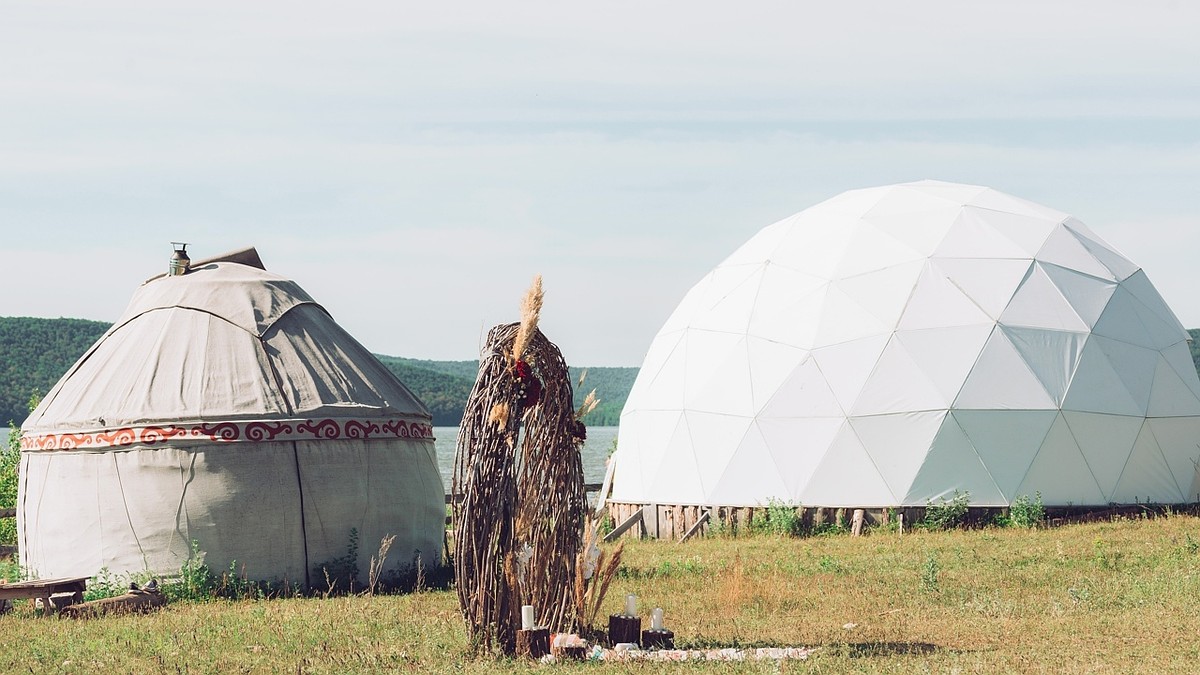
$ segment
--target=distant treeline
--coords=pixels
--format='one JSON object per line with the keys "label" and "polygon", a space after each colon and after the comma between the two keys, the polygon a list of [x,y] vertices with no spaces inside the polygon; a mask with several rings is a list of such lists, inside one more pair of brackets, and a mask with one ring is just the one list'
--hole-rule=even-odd
{"label": "distant treeline", "polygon": [[51,319],[19,317],[15,318],[0,317],[0,426],[6,426],[10,420],[19,425],[28,415],[28,402],[32,396],[45,394],[62,376],[109,327],[108,323],[68,318]]}
{"label": "distant treeline", "polygon": [[[473,386],[478,368],[478,361],[432,361],[377,355],[430,409],[436,426],[457,426],[460,422],[467,399]],[[600,403],[584,421],[590,426],[614,426],[618,424],[620,413],[638,372],[638,368],[623,368],[605,367],[581,368],[571,367],[570,371],[574,388],[575,406],[579,406],[588,392],[595,388]],[[579,383],[586,370],[583,383]]]}
{"label": "distant treeline", "polygon": [[[51,319],[16,317],[0,317],[0,427],[11,421],[20,424],[28,414],[28,402],[31,396],[44,394],[109,327],[107,323],[75,319]],[[377,355],[429,408],[437,426],[455,426],[459,424],[467,398],[473,385],[478,365],[477,361],[432,361]],[[602,402],[585,421],[591,426],[615,425],[637,373],[637,368],[589,368],[583,387],[576,387],[576,406],[593,387]],[[584,368],[572,368],[571,373],[576,385]]]}

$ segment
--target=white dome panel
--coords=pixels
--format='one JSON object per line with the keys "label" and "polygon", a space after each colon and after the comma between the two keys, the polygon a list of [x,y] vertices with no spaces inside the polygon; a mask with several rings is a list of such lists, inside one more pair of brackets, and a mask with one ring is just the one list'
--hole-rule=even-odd
{"label": "white dome panel", "polygon": [[999,328],[1013,345],[1022,359],[1042,385],[1056,405],[1061,405],[1089,335],[1085,333],[1001,326]]}
{"label": "white dome panel", "polygon": [[1033,264],[1031,260],[1017,259],[943,258],[932,258],[930,262],[936,271],[942,275],[987,315],[990,320],[998,319],[1011,300],[1022,282],[1029,273]]}
{"label": "white dome panel", "polygon": [[760,418],[755,422],[764,441],[767,445],[789,495],[794,499],[798,499],[800,489],[828,451],[841,429],[848,424],[844,417],[825,417],[808,416],[785,418]]}
{"label": "white dome panel", "polygon": [[1008,306],[1001,315],[999,320],[1002,325],[1039,328],[1068,331],[1087,331],[1090,327],[1075,311],[1068,301],[1053,283],[1039,265],[1035,264],[1032,270],[1015,293]]}
{"label": "white dome panel", "polygon": [[[657,480],[700,481],[709,501],[756,505],[783,494],[810,506],[919,505],[966,490],[975,505],[1002,505],[1040,490],[1045,505],[1104,504],[1113,493],[1135,489],[1164,493],[1162,475],[1171,475],[1181,498],[1199,487],[1200,385],[1182,327],[1142,271],[1077,220],[1058,211],[978,186],[927,181],[847,192],[766,227],[696,285],[656,337],[625,410],[736,417],[736,425],[690,435],[691,450],[675,437],[650,441],[645,417],[623,417],[617,476],[621,499],[665,502],[649,486]],[[1130,475],[1135,436],[1145,424],[1171,441],[1158,440],[1162,460]],[[624,462],[652,476],[620,486],[628,474]],[[696,471],[669,472],[672,463],[695,460]],[[771,488],[755,491],[754,475],[770,476]],[[655,462],[637,462],[631,454],[649,453]]]}
{"label": "white dome panel", "polygon": [[1040,492],[1045,503],[1047,495],[1054,495],[1052,503],[1079,505],[1099,505],[1107,503],[1107,498],[1100,489],[1084,457],[1063,418],[1059,415],[1029,468],[1023,481],[1011,498],[1026,496],[1032,499]]}
{"label": "white dome panel", "polygon": [[1126,468],[1136,441],[1145,423],[1144,418],[1096,413],[1086,413],[1066,411],[1063,416],[1085,459],[1101,491],[1110,501],[1122,473]]}
{"label": "white dome panel", "polygon": [[1160,419],[1148,419],[1146,423],[1150,428],[1178,486],[1186,502],[1200,502],[1200,467],[1195,454],[1197,440],[1200,436],[1200,417],[1173,417]]}
{"label": "white dome panel", "polygon": [[[800,504],[819,504],[837,507],[862,506],[882,506],[898,503],[896,499],[853,430],[847,425],[842,427],[825,456],[800,490],[799,499]],[[845,490],[846,485],[854,485],[854,491]]]}
{"label": "white dome panel", "polygon": [[917,506],[951,500],[957,493],[968,493],[971,503],[984,506],[1003,505],[1007,502],[952,415],[947,417],[933,442],[925,461],[904,498],[902,504]]}
{"label": "white dome panel", "polygon": [[1075,312],[1084,322],[1089,330],[1094,326],[1108,304],[1117,286],[1115,282],[1081,273],[1053,264],[1043,262],[1037,265],[1050,279],[1066,299]]}
{"label": "white dome panel", "polygon": [[957,410],[951,413],[957,424],[963,431],[997,487],[1004,496],[1007,503],[1017,496],[1016,491],[1026,475],[1035,457],[1045,441],[1050,429],[1058,417],[1058,412],[1054,410],[1030,411]]}
{"label": "white dome panel", "polygon": [[1147,424],[1137,439],[1125,468],[1109,500],[1118,503],[1152,502],[1163,503],[1184,502],[1186,498],[1176,481],[1152,431]]}
{"label": "white dome panel", "polygon": [[934,440],[946,417],[946,410],[850,418],[850,424],[893,494],[902,495],[907,494],[917,473],[926,461]]}
{"label": "white dome panel", "polygon": [[959,326],[909,331],[897,331],[895,338],[912,358],[916,366],[936,387],[947,407],[958,395],[967,375],[975,364],[994,327],[987,325]]}

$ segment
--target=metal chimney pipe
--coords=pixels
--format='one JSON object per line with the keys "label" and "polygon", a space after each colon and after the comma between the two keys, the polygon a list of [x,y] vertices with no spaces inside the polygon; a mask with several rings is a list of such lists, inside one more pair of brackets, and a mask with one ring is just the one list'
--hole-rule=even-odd
{"label": "metal chimney pipe", "polygon": [[185,274],[189,271],[191,261],[186,252],[187,243],[179,242],[171,242],[174,250],[169,262],[168,276],[179,276]]}

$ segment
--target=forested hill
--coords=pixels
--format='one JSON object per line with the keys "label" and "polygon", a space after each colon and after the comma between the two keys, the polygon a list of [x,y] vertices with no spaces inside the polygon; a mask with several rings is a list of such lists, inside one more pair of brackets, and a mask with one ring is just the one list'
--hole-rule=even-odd
{"label": "forested hill", "polygon": [[0,317],[0,426],[6,426],[10,420],[20,424],[28,414],[28,403],[31,396],[44,394],[111,325],[106,323],[86,320],[61,318],[57,319]]}
{"label": "forested hill", "polygon": [[[74,319],[49,319],[18,317],[0,317],[0,427],[12,420],[19,424],[27,415],[30,396],[44,394],[109,327],[107,323]],[[435,426],[454,426],[459,423],[466,400],[473,385],[478,365],[476,361],[432,361],[377,355],[432,411]],[[583,387],[576,387],[576,406],[593,387],[602,402],[586,420],[589,425],[615,425],[637,372],[637,368],[590,368]],[[575,384],[583,369],[571,368]]]}
{"label": "forested hill", "polygon": [[[473,386],[478,368],[478,361],[432,361],[377,355],[380,360],[414,391],[431,410],[435,425],[454,426],[459,424],[466,401]],[[615,426],[619,420],[620,413],[638,372],[638,368],[622,368],[606,367],[584,368],[571,367],[570,371],[574,388],[575,406],[579,406],[588,392],[595,388],[600,403],[585,420],[590,426]],[[580,387],[580,376],[585,376]]]}

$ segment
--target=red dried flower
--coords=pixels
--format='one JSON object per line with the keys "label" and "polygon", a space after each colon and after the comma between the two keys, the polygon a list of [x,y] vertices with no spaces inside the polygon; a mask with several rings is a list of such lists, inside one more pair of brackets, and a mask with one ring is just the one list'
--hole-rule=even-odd
{"label": "red dried flower", "polygon": [[523,406],[527,408],[537,404],[540,401],[543,389],[542,384],[537,377],[533,375],[532,370],[528,363],[522,360],[518,360],[515,369],[518,380]]}

